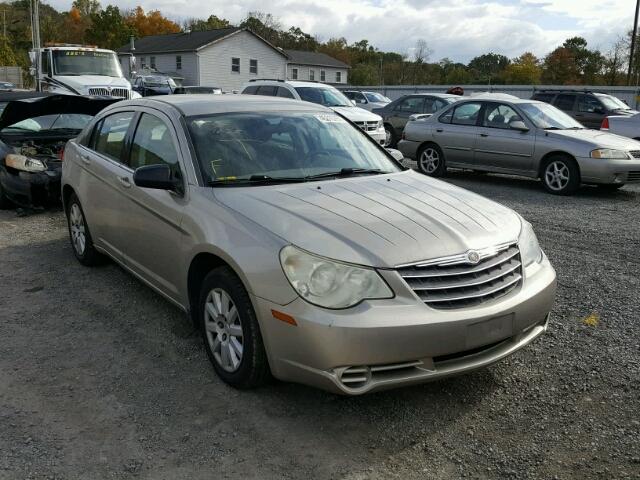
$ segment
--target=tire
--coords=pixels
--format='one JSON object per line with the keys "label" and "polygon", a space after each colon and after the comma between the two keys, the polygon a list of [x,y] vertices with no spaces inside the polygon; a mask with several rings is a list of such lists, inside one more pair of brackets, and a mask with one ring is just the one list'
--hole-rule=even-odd
{"label": "tire", "polygon": [[621,184],[598,184],[597,186],[600,190],[608,192],[611,192],[616,191],[625,186],[624,182]]}
{"label": "tire", "polygon": [[232,387],[243,389],[259,387],[267,383],[271,377],[269,366],[257,318],[247,292],[240,280],[229,267],[218,267],[210,272],[202,282],[198,305],[198,312],[201,330],[207,354],[218,376]]}
{"label": "tire", "polygon": [[436,177],[443,177],[446,173],[446,167],[444,155],[440,147],[435,144],[430,143],[420,148],[417,155],[417,164],[420,172],[426,175]]}
{"label": "tire", "polygon": [[105,262],[105,257],[96,250],[94,246],[89,228],[86,221],[82,207],[76,195],[72,194],[69,199],[66,212],[70,242],[75,256],[82,265],[89,266],[94,266]]}
{"label": "tire", "polygon": [[579,168],[575,160],[567,156],[561,155],[553,155],[546,160],[541,169],[541,178],[544,188],[550,193],[558,195],[570,195],[576,192],[580,186],[581,181]]}
{"label": "tire", "polygon": [[2,185],[0,185],[0,210],[3,210],[11,208],[15,205],[11,202],[4,192]]}
{"label": "tire", "polygon": [[385,147],[393,148],[397,145],[398,139],[398,137],[396,133],[394,128],[390,125],[388,124],[384,124],[384,127],[386,135],[386,142]]}

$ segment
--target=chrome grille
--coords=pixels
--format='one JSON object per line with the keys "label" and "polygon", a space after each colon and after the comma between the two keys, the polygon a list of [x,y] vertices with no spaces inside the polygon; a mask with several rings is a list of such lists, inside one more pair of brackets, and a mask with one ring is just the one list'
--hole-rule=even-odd
{"label": "chrome grille", "polygon": [[368,132],[377,130],[379,122],[377,121],[356,121],[355,124],[363,130]]}
{"label": "chrome grille", "polygon": [[640,158],[640,150],[636,150],[628,152],[635,158]]}
{"label": "chrome grille", "polygon": [[125,88],[114,88],[110,89],[106,87],[93,87],[89,89],[89,94],[99,96],[108,96],[128,99],[130,96],[130,91]]}
{"label": "chrome grille", "polygon": [[640,171],[629,171],[627,177],[627,181],[632,182],[640,181]]}
{"label": "chrome grille", "polygon": [[459,255],[399,268],[398,272],[412,289],[425,304],[437,309],[454,309],[478,305],[503,296],[518,287],[522,280],[522,269],[519,250],[516,244],[504,245],[478,252],[480,259],[476,264],[470,263],[466,254]]}

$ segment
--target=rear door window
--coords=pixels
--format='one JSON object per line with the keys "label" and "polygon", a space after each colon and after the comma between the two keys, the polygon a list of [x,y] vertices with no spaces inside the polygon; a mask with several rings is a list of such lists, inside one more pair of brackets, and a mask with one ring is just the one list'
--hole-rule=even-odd
{"label": "rear door window", "polygon": [[402,100],[396,105],[395,109],[402,112],[415,113],[423,113],[424,97],[409,97]]}
{"label": "rear door window", "polygon": [[257,95],[271,96],[275,96],[277,87],[275,86],[267,85],[263,85],[258,87],[257,91]]}
{"label": "rear door window", "polygon": [[254,85],[253,86],[249,86],[244,89],[242,93],[245,94],[249,94],[253,95],[256,94],[257,90],[258,87]]}
{"label": "rear door window", "polygon": [[588,95],[580,95],[578,99],[578,111],[586,113],[602,113],[604,109],[602,105],[598,99],[592,96]]}
{"label": "rear door window", "polygon": [[575,100],[576,95],[572,94],[559,94],[555,100],[554,105],[561,110],[566,111],[572,111],[574,106]]}
{"label": "rear door window", "polygon": [[283,87],[278,87],[277,91],[277,95],[278,97],[289,98],[293,99],[295,97],[294,96],[287,88]]}
{"label": "rear door window", "polygon": [[134,116],[134,112],[119,112],[103,118],[97,125],[92,141],[94,150],[111,158],[121,163],[125,163],[123,155],[123,148],[125,141],[125,137]]}
{"label": "rear door window", "polygon": [[475,125],[477,121],[478,115],[482,105],[481,103],[466,103],[455,108],[453,112],[451,123],[459,125]]}

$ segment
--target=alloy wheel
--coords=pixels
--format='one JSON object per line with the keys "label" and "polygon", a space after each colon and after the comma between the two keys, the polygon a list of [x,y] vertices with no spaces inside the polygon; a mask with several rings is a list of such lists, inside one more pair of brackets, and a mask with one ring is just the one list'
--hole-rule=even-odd
{"label": "alloy wheel", "polygon": [[422,172],[429,174],[433,174],[438,168],[440,164],[440,156],[438,152],[434,148],[428,147],[422,153],[419,160],[420,164],[420,168]]}
{"label": "alloy wheel", "polygon": [[72,243],[78,255],[84,255],[86,247],[86,230],[85,223],[82,211],[77,203],[73,203],[71,206],[69,216],[70,230],[72,239]]}
{"label": "alloy wheel", "polygon": [[393,136],[391,131],[390,131],[389,127],[385,126],[385,145],[383,146],[390,146],[392,141]]}
{"label": "alloy wheel", "polygon": [[242,324],[236,306],[227,292],[220,288],[216,288],[210,291],[206,299],[204,312],[205,318],[205,331],[208,343],[216,363],[227,372],[235,372],[240,366],[243,355],[243,333]]}
{"label": "alloy wheel", "polygon": [[550,163],[545,170],[545,181],[550,189],[556,191],[561,191],[566,188],[570,180],[570,172],[568,166],[562,161],[557,160]]}

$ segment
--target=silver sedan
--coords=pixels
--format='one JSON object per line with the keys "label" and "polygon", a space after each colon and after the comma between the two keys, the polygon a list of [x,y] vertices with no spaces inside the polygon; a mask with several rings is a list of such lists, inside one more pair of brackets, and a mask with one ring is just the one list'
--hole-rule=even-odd
{"label": "silver sedan", "polygon": [[529,100],[484,97],[458,102],[434,116],[410,121],[405,128],[402,140],[397,147],[406,157],[416,160],[418,169],[427,175],[442,176],[448,167],[466,168],[481,171],[521,175],[541,179],[544,186],[550,193],[566,195],[574,193],[581,184],[595,184],[605,189],[617,189],[628,183],[640,182],[640,142],[602,131],[589,130],[555,107],[541,102]]}

